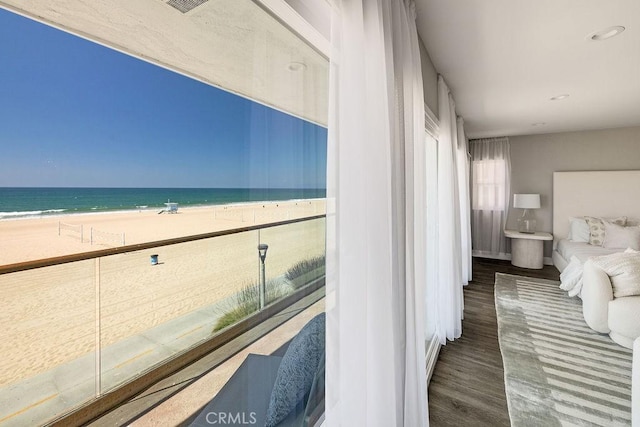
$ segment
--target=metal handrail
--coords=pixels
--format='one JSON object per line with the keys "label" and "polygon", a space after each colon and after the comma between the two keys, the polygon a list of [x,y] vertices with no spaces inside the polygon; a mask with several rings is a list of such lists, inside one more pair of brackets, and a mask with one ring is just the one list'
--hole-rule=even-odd
{"label": "metal handrail", "polygon": [[0,266],[0,275],[51,266],[86,260],[101,257],[132,252],[159,247],[195,241],[222,236],[263,229],[318,219],[326,217],[326,213],[312,216],[244,227],[230,229],[201,234],[168,239],[124,246],[79,253],[75,254],[17,263]]}

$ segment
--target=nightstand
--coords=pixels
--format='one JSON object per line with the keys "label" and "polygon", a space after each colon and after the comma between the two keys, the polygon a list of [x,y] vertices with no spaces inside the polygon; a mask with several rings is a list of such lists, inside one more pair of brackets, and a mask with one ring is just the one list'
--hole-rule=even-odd
{"label": "nightstand", "polygon": [[549,240],[553,240],[553,236],[549,233],[544,232],[528,233],[523,233],[513,230],[504,230],[505,236],[512,239],[511,252],[512,257],[511,261],[512,265],[519,267],[533,269],[543,269],[543,241]]}

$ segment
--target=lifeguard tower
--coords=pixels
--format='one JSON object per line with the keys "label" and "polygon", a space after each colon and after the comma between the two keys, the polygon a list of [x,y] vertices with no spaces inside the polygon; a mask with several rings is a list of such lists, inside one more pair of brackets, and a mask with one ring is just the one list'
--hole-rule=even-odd
{"label": "lifeguard tower", "polygon": [[171,203],[169,199],[167,203],[165,203],[165,208],[158,212],[158,214],[160,214],[164,213],[164,212],[173,214],[178,212],[178,203],[172,202]]}
{"label": "lifeguard tower", "polygon": [[166,203],[165,204],[165,212],[172,214],[178,212],[178,203],[172,202],[168,202]]}

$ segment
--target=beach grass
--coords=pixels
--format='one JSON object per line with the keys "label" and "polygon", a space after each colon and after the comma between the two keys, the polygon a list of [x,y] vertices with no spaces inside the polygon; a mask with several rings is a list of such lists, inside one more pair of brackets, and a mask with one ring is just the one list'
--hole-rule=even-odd
{"label": "beach grass", "polygon": [[[285,282],[274,280],[268,281],[265,286],[265,304],[267,305],[283,297],[291,290],[299,289],[325,274],[325,256],[318,256],[300,261],[287,270],[284,276],[286,280]],[[251,315],[259,310],[259,286],[255,284],[244,285],[232,300],[232,304],[224,309],[224,313],[217,321],[213,329],[214,333],[234,324]]]}
{"label": "beach grass", "polygon": [[[232,300],[231,306],[226,308],[225,312],[217,321],[213,329],[214,333],[238,322],[259,310],[260,292],[259,286],[255,284],[250,284],[242,287]],[[288,293],[289,286],[281,281],[271,280],[265,284],[265,304],[268,305],[284,296]]]}
{"label": "beach grass", "polygon": [[325,274],[325,256],[318,256],[312,258],[303,260],[295,264],[290,268],[289,268],[285,274],[286,279],[290,282],[294,289],[298,289],[309,283],[313,280],[320,277]]}

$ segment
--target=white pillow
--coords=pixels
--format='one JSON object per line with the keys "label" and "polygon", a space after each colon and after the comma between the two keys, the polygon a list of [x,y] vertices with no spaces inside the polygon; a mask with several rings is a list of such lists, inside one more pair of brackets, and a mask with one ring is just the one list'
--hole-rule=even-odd
{"label": "white pillow", "polygon": [[640,226],[625,227],[604,220],[604,228],[605,232],[603,244],[603,248],[630,248],[636,250],[640,250]]}
{"label": "white pillow", "polygon": [[610,278],[613,290],[613,294],[615,298],[638,295],[640,295],[640,254],[636,252],[621,252],[612,254],[590,258],[593,263],[604,271]]}
{"label": "white pillow", "polygon": [[573,242],[579,242],[588,243],[590,236],[590,230],[589,226],[586,221],[583,217],[569,217],[570,225],[568,239]]}

